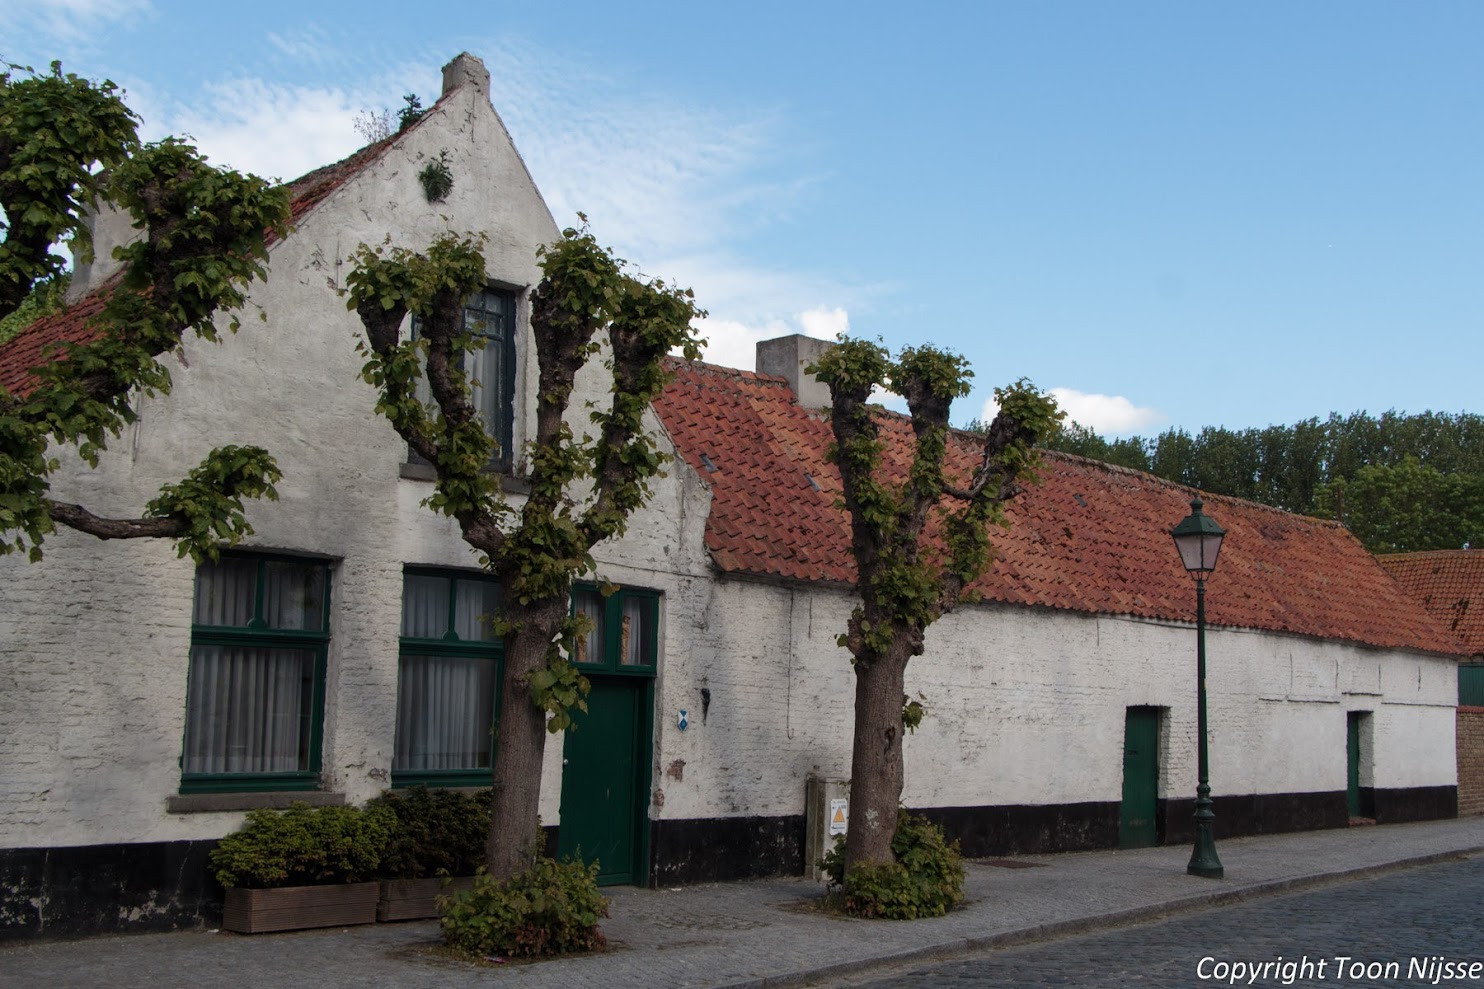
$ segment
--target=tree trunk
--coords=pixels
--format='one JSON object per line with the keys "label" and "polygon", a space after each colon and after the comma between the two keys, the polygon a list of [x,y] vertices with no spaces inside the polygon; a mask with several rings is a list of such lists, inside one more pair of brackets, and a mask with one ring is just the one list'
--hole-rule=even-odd
{"label": "tree trunk", "polygon": [[538,841],[540,784],[547,736],[545,711],[532,702],[526,677],[545,666],[547,650],[567,613],[568,603],[566,599],[523,607],[512,602],[507,617],[520,628],[506,638],[501,700],[495,745],[490,832],[486,844],[487,872],[496,879],[506,878],[529,867],[541,850]]}
{"label": "tree trunk", "polygon": [[850,818],[846,841],[847,871],[858,865],[881,865],[895,861],[891,847],[904,783],[902,702],[908,654],[904,648],[856,664],[855,719],[850,790]]}

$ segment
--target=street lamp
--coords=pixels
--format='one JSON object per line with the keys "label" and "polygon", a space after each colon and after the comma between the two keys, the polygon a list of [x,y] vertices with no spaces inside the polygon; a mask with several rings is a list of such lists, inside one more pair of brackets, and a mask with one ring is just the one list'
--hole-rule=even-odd
{"label": "street lamp", "polygon": [[1197,591],[1198,783],[1194,816],[1195,826],[1194,848],[1187,869],[1188,874],[1208,878],[1222,878],[1224,870],[1216,851],[1213,832],[1214,816],[1210,795],[1207,736],[1206,667],[1205,640],[1205,580],[1214,569],[1225,532],[1214,520],[1202,512],[1203,502],[1197,497],[1190,502],[1192,512],[1174,528],[1171,533],[1184,567],[1195,578]]}

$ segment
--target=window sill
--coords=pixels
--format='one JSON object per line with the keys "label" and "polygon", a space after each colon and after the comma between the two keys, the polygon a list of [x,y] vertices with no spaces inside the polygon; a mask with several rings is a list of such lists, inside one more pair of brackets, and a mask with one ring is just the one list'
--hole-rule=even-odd
{"label": "window sill", "polygon": [[[437,479],[435,468],[429,463],[405,462],[400,465],[399,476],[404,479],[433,482]],[[500,474],[501,488],[505,493],[529,495],[530,491],[529,479],[519,477],[508,471],[490,468],[488,472]]]}
{"label": "window sill", "polygon": [[167,796],[167,813],[180,814],[235,811],[261,809],[285,809],[294,803],[303,803],[313,806],[339,806],[347,803],[345,794],[321,791],[266,791],[258,792],[178,794]]}

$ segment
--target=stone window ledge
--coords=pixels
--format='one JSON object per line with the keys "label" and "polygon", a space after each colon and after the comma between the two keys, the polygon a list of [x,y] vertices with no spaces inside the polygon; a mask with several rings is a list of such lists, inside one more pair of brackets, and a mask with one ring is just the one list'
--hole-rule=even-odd
{"label": "stone window ledge", "polygon": [[[403,462],[399,468],[400,477],[404,479],[424,481],[437,481],[437,475],[434,467],[430,464],[419,462]],[[529,479],[506,472],[501,472],[490,469],[489,473],[501,473],[501,488],[504,492],[512,494],[530,494]]]}
{"label": "stone window ledge", "polygon": [[297,802],[315,806],[339,806],[347,803],[345,794],[321,791],[267,791],[261,792],[214,793],[180,794],[167,796],[167,812],[177,814],[238,811],[260,809],[285,809]]}

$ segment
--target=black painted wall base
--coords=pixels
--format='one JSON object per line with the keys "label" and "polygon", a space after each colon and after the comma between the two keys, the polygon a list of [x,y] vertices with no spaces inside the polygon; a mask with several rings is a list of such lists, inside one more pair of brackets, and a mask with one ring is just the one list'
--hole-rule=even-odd
{"label": "black painted wall base", "polygon": [[[207,856],[215,841],[174,842],[53,848],[0,849],[0,941],[135,931],[158,931],[220,924],[223,891],[207,873]],[[783,816],[652,821],[650,885],[665,885],[805,873],[805,816]],[[928,808],[921,811],[960,843],[968,858],[1118,847],[1119,805],[1114,801],[1062,805]],[[1313,793],[1215,796],[1217,838],[1345,826],[1349,822],[1344,791]],[[1456,817],[1457,791],[1455,786],[1368,790],[1361,795],[1382,824]],[[1193,798],[1159,801],[1160,842],[1166,844],[1186,843],[1192,838]],[[548,855],[556,849],[558,828],[545,828]]]}
{"label": "black painted wall base", "polygon": [[[1345,827],[1349,819],[1345,791],[1330,792],[1228,795],[1219,793],[1213,794],[1215,821],[1215,836],[1218,840],[1232,837]],[[1190,798],[1162,799],[1158,803],[1161,844],[1180,844],[1192,841],[1194,837],[1193,817],[1195,800],[1193,794]]]}
{"label": "black painted wall base", "polygon": [[651,857],[650,884],[654,886],[784,875],[800,875],[804,873],[805,818],[802,814],[771,817],[750,817],[652,821],[651,826]]}
{"label": "black painted wall base", "polygon": [[1457,817],[1458,811],[1458,794],[1456,786],[1424,787],[1384,789],[1362,788],[1361,795],[1363,806],[1367,803],[1373,808],[1376,821],[1382,824],[1399,823]]}
{"label": "black painted wall base", "polygon": [[218,842],[209,840],[73,847],[0,849],[0,940],[41,937],[67,937],[120,932],[164,931],[220,923],[224,891],[208,873],[207,854]]}
{"label": "black painted wall base", "polygon": [[970,858],[1085,850],[1118,847],[1119,804],[1115,802],[1088,802],[1075,804],[924,808],[919,812],[943,828],[947,838],[960,841],[962,854]]}

